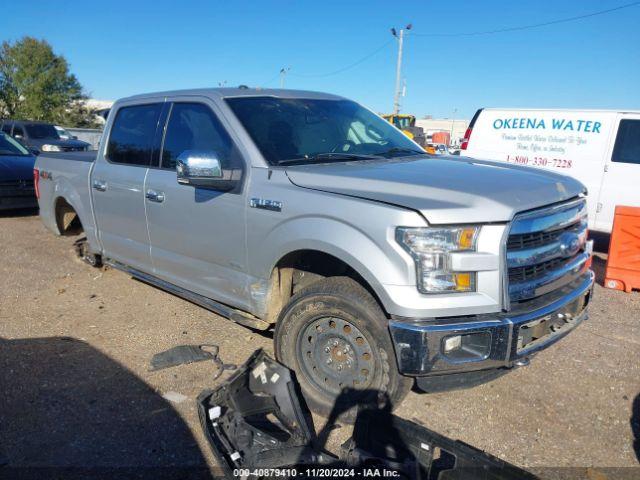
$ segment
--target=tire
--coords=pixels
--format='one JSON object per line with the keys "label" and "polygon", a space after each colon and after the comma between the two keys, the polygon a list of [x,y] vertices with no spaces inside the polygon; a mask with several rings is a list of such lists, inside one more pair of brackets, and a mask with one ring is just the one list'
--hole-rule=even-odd
{"label": "tire", "polygon": [[387,319],[376,301],[360,284],[348,277],[330,277],[313,283],[295,294],[281,312],[276,325],[274,337],[276,358],[294,371],[306,401],[311,410],[325,417],[339,417],[341,421],[350,423],[355,420],[358,405],[392,408],[402,400],[412,386],[412,379],[400,375],[397,369],[393,347],[387,325]]}

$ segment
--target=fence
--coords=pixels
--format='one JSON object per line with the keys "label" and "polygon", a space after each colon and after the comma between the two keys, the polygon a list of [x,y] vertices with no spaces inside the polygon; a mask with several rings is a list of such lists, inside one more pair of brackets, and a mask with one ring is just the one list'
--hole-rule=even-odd
{"label": "fence", "polygon": [[87,142],[91,144],[90,149],[93,150],[97,150],[102,133],[101,129],[75,128],[69,128],[65,127],[65,130],[75,137],[79,140]]}

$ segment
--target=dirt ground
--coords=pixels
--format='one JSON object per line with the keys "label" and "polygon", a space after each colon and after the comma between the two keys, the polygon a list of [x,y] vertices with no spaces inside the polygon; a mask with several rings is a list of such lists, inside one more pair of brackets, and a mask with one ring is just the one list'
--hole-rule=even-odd
{"label": "dirt ground", "polygon": [[[71,238],[55,237],[43,227],[37,215],[23,213],[0,216],[0,466],[103,466],[196,467],[216,464],[201,431],[194,400],[201,390],[213,387],[214,366],[209,361],[155,372],[149,371],[149,362],[153,354],[177,345],[210,343],[219,345],[222,360],[240,365],[259,346],[272,353],[271,334],[258,334],[117,271],[94,269],[74,257]],[[521,467],[536,469],[543,467],[637,467],[640,451],[634,451],[633,417],[640,418],[640,294],[607,290],[597,285],[589,319],[568,337],[535,357],[530,364],[488,384],[467,390],[429,395],[411,393],[396,412],[402,417],[417,420],[434,430],[477,447]],[[348,426],[335,430],[328,448],[334,448],[350,434]],[[595,266],[601,275],[604,260],[596,258]],[[322,427],[322,419],[316,418],[316,428]]]}

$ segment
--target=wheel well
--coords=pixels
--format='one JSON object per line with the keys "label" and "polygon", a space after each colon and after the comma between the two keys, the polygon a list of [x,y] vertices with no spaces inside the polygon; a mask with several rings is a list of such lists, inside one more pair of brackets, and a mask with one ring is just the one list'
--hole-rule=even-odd
{"label": "wheel well", "polygon": [[354,269],[345,262],[335,256],[316,250],[299,250],[287,254],[279,260],[272,272],[268,290],[265,321],[275,323],[280,312],[292,296],[302,289],[317,281],[328,277],[343,276],[351,278],[361,285],[373,296],[384,311],[383,307],[376,293],[366,280]]}
{"label": "wheel well", "polygon": [[57,227],[60,234],[66,236],[72,236],[77,235],[83,232],[83,227],[76,211],[64,198],[60,197],[56,200],[55,207],[55,218]]}

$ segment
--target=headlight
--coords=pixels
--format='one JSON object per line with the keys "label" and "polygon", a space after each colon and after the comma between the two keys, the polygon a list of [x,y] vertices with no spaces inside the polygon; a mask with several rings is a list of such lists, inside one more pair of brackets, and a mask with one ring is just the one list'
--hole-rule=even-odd
{"label": "headlight", "polygon": [[42,151],[47,152],[60,152],[62,151],[61,147],[57,146],[58,145],[44,144],[42,147]]}
{"label": "headlight", "polygon": [[476,290],[476,272],[451,272],[451,253],[462,251],[475,251],[479,227],[431,228],[415,228],[399,227],[396,231],[396,238],[402,247],[412,255],[416,264],[418,290],[423,293],[471,292]]}

